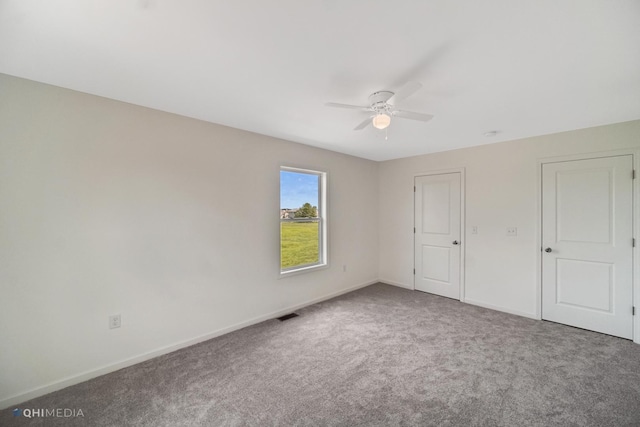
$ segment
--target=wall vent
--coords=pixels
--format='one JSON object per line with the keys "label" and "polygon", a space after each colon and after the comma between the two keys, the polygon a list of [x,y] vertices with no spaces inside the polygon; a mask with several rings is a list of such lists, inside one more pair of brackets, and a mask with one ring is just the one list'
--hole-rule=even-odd
{"label": "wall vent", "polygon": [[283,321],[288,320],[292,318],[294,318],[300,316],[296,313],[290,313],[277,318],[277,320]]}

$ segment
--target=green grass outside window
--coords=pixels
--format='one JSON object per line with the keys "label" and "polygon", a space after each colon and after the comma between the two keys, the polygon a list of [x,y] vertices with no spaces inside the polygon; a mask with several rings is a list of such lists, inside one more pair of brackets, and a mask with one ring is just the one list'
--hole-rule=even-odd
{"label": "green grass outside window", "polygon": [[319,263],[319,222],[281,222],[281,269],[286,269],[302,265]]}

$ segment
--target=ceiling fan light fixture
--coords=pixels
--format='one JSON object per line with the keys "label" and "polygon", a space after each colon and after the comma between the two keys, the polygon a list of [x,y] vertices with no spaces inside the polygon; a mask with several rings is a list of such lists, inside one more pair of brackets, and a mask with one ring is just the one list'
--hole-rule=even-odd
{"label": "ceiling fan light fixture", "polygon": [[391,119],[389,115],[382,113],[376,115],[373,119],[372,123],[374,127],[381,130],[386,128],[390,125]]}

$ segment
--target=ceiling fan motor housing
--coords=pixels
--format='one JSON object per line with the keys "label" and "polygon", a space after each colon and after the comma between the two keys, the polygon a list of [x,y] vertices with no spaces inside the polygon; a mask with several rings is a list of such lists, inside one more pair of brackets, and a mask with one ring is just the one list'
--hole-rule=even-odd
{"label": "ceiling fan motor housing", "polygon": [[378,91],[369,96],[369,102],[372,110],[378,114],[383,113],[387,113],[387,114],[391,112],[391,105],[387,104],[387,100],[391,98],[395,93],[388,91]]}

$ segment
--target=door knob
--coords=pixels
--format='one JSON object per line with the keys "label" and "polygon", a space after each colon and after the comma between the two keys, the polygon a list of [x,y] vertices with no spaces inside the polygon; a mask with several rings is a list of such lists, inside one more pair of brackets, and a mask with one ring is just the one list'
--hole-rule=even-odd
{"label": "door knob", "polygon": [[544,251],[547,253],[551,253],[552,251],[553,250],[549,247],[547,247]]}
{"label": "door knob", "polygon": [[451,243],[454,245],[459,245],[460,243],[456,240],[455,240]]}

